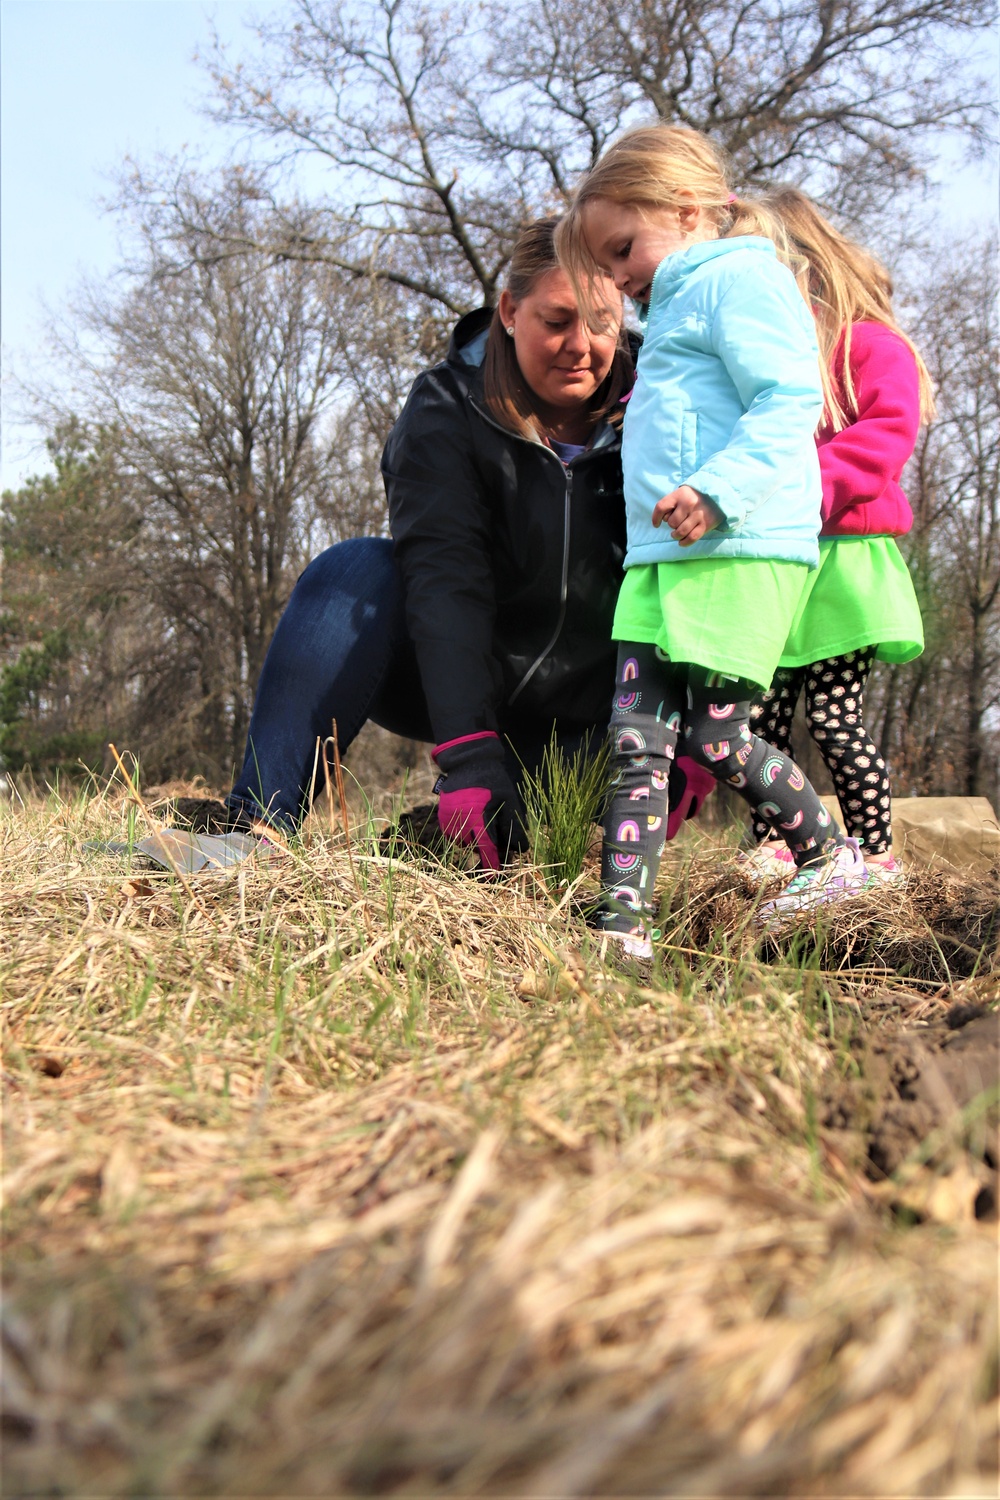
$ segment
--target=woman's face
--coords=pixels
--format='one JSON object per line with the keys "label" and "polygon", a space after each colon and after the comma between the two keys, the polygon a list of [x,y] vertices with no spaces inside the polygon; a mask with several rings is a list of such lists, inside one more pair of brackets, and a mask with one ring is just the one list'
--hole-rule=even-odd
{"label": "woman's face", "polygon": [[513,339],[520,372],[542,407],[564,414],[585,407],[608,375],[617,346],[620,316],[606,333],[592,334],[580,314],[567,274],[558,267],[539,277],[529,294],[516,304],[506,290],[501,295],[499,309],[505,329],[514,328]]}

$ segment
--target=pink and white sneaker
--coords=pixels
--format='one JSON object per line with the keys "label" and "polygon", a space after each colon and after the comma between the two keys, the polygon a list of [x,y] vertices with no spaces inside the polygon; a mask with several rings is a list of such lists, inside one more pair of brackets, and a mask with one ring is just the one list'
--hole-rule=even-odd
{"label": "pink and white sneaker", "polygon": [[778,929],[801,914],[813,911],[826,904],[853,897],[868,884],[870,876],[856,839],[847,838],[845,842],[836,846],[823,860],[800,868],[784,890],[777,896],[759,908],[756,919],[757,925],[773,931]]}
{"label": "pink and white sneaker", "polygon": [[796,867],[793,854],[784,842],[768,839],[750,851],[740,851],[737,856],[740,872],[750,885],[756,888],[776,880],[787,881],[795,874]]}
{"label": "pink and white sneaker", "polygon": [[890,854],[881,856],[870,856],[865,860],[871,883],[892,886],[899,886],[906,883],[906,872],[904,867]]}

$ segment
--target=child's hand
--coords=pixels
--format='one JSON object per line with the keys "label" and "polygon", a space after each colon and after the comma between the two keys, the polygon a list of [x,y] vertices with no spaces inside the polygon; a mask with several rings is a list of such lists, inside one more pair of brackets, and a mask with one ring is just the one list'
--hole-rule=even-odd
{"label": "child's hand", "polygon": [[671,526],[671,537],[683,546],[691,545],[724,521],[723,513],[714,501],[685,484],[659,500],[652,514],[652,522],[655,528],[666,522]]}

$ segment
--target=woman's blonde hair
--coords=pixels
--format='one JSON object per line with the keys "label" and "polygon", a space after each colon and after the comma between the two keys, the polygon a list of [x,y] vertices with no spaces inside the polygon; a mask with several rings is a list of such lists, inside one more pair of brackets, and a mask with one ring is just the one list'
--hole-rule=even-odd
{"label": "woman's blonde hair", "polygon": [[[484,398],[493,417],[504,427],[521,436],[533,439],[543,436],[537,414],[537,399],[525,380],[518,363],[513,339],[507,336],[497,308],[490,324],[484,361]],[[559,267],[554,240],[559,218],[551,217],[535,221],[523,229],[514,247],[506,278],[506,288],[514,303],[518,304],[533,292],[540,278]],[[620,420],[623,413],[621,398],[631,387],[634,377],[632,357],[623,332],[608,374],[592,398],[588,410],[588,423],[593,426],[603,419]]]}
{"label": "woman's blonde hair", "polygon": [[781,222],[762,201],[732,193],[726,155],[703,134],[686,127],[657,123],[632,128],[615,141],[578,185],[555,237],[558,255],[591,319],[598,322],[604,309],[601,271],[590,253],[582,227],[583,209],[594,199],[604,199],[642,211],[677,209],[692,203],[699,205],[721,237],[756,235],[773,240],[779,257],[797,273],[799,266],[793,262]]}
{"label": "woman's blonde hair", "polygon": [[764,202],[781,222],[791,247],[802,257],[806,267],[799,277],[800,288],[813,310],[825,370],[829,370],[838,341],[843,334],[843,368],[838,372],[845,401],[842,405],[831,382],[826,382],[826,420],[836,431],[846,427],[857,413],[857,398],[850,367],[852,323],[869,320],[889,327],[908,344],[916,359],[919,381],[921,418],[930,422],[935,413],[933,389],[928,370],[914,345],[898,324],[892,306],[893,283],[887,270],[874,255],[838,231],[806,194],[793,187],[778,187],[766,194]]}

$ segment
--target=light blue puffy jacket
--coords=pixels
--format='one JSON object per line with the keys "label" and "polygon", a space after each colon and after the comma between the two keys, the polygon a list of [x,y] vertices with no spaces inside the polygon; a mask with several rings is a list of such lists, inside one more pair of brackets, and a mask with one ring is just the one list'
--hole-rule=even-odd
{"label": "light blue puffy jacket", "polygon": [[[773,243],[761,237],[741,236],[698,243],[665,259],[655,272],[634,390],[628,403],[624,427],[623,462],[628,534],[626,565],[719,556],[784,559],[817,566],[821,497],[820,473],[814,436],[824,404],[813,320],[789,270],[778,261]],[[688,548],[672,540],[668,524],[654,529],[650,516],[659,499],[684,483],[714,499],[726,521]]]}

